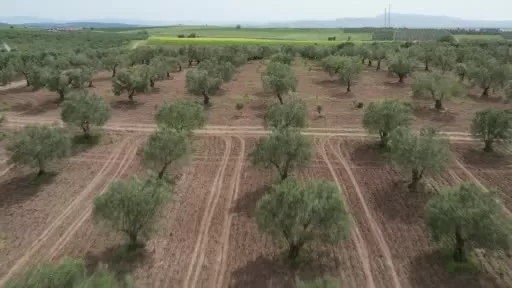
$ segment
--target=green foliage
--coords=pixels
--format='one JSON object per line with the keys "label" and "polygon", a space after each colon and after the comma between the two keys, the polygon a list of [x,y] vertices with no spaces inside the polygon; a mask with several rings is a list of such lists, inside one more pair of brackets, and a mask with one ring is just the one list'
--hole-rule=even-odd
{"label": "green foliage", "polygon": [[98,96],[87,90],[78,90],[80,91],[73,92],[67,95],[66,100],[61,105],[61,118],[64,123],[74,125],[81,128],[86,138],[90,136],[90,126],[102,126],[106,124],[111,117],[111,106],[105,103],[103,97]]}
{"label": "green foliage", "polygon": [[464,81],[465,77],[466,77],[468,72],[468,68],[466,64],[462,63],[457,63],[455,66],[455,72],[461,82]]}
{"label": "green foliage", "polygon": [[206,124],[206,115],[202,106],[195,102],[187,100],[179,100],[172,103],[166,103],[156,112],[155,119],[159,127],[163,126],[171,128],[179,132],[186,132],[188,133],[195,129],[200,129]]}
{"label": "green foliage", "polygon": [[448,30],[434,29],[416,29],[402,28],[400,29],[396,29],[394,40],[397,41],[435,41],[440,39],[443,37],[451,34]]}
{"label": "green foliage", "polygon": [[157,221],[157,217],[162,207],[171,199],[172,193],[172,189],[167,182],[159,179],[154,175],[151,174],[144,178],[140,178],[133,176],[129,182],[113,182],[106,193],[96,197],[94,202],[93,215],[95,219],[108,223],[113,229],[126,235],[129,239],[128,246],[131,251],[144,246],[144,242],[153,230]]}
{"label": "green foliage", "polygon": [[107,69],[112,72],[112,77],[116,77],[117,69],[123,67],[127,64],[128,60],[126,53],[123,53],[123,51],[119,49],[111,49],[106,52],[106,55],[102,60],[103,67]]}
{"label": "green foliage", "polygon": [[425,71],[429,71],[430,69],[430,65],[436,56],[436,45],[431,42],[427,42],[420,45],[413,47],[413,54],[415,54],[419,60],[423,62],[425,66]]}
{"label": "green foliage", "polygon": [[187,157],[191,152],[191,143],[187,131],[178,132],[170,127],[165,127],[159,129],[149,137],[144,147],[144,160],[147,165],[158,173],[158,178],[162,179],[168,167],[169,167],[174,163]]}
{"label": "green foliage", "polygon": [[347,86],[347,92],[351,92],[351,87],[356,78],[358,77],[362,70],[362,66],[358,57],[340,57],[338,64],[338,68],[336,72],[338,76],[341,83],[342,84]]}
{"label": "green foliage", "polygon": [[64,100],[64,96],[71,90],[70,83],[71,85],[71,81],[67,73],[63,72],[56,70],[58,71],[52,71],[50,75],[46,78],[46,85],[47,89],[53,92],[57,92],[58,93],[60,98],[59,99],[60,101]]}
{"label": "green foliage", "polygon": [[383,29],[375,31],[372,34],[372,41],[393,41],[395,36],[395,30],[387,29]]}
{"label": "green foliage", "polygon": [[284,53],[279,53],[271,56],[270,59],[271,62],[276,62],[284,64],[291,65],[292,62],[294,58],[293,55],[288,54]]}
{"label": "green foliage", "polygon": [[238,102],[235,104],[235,108],[238,110],[242,110],[244,107],[245,106],[244,103],[240,102]]}
{"label": "green foliage", "polygon": [[189,93],[196,95],[200,95],[204,97],[204,105],[206,106],[210,105],[210,95],[215,95],[219,90],[223,82],[222,78],[211,75],[207,70],[202,70],[198,69],[196,70],[188,71],[186,75],[186,87]]}
{"label": "green foliage", "polygon": [[298,288],[337,288],[341,287],[338,280],[332,277],[323,277],[325,278],[321,278],[310,281],[300,281],[298,284]]}
{"label": "green foliage", "polygon": [[509,65],[500,63],[497,59],[484,55],[478,59],[468,64],[468,76],[474,85],[478,85],[482,90],[483,88],[482,97],[489,97],[489,90],[501,87],[504,87],[507,82],[511,76],[511,69]]}
{"label": "green foliage", "polygon": [[464,94],[464,89],[456,79],[449,75],[435,71],[430,73],[423,73],[415,75],[412,87],[414,97],[423,98],[432,98],[435,102],[435,107],[438,111],[443,109],[443,101],[451,98],[452,97],[459,97]]}
{"label": "green foliage", "polygon": [[230,81],[233,77],[235,71],[235,67],[229,62],[220,62],[215,59],[211,59],[201,62],[198,67],[198,70],[204,70],[208,72],[209,76],[222,79],[225,82]]}
{"label": "green foliage", "polygon": [[307,106],[304,100],[299,97],[300,96],[293,94],[286,103],[282,104],[277,103],[273,103],[269,108],[265,117],[265,126],[270,128],[279,129],[284,129],[292,127],[295,128],[305,128],[307,125]]}
{"label": "green foliage", "polygon": [[397,100],[385,100],[380,102],[371,102],[365,110],[363,117],[363,125],[368,132],[374,134],[379,134],[381,147],[387,147],[390,133],[395,129],[399,127],[409,127],[412,121],[412,115],[410,107],[404,102]]}
{"label": "green foliage", "polygon": [[416,64],[416,60],[414,59],[404,51],[389,55],[388,60],[389,71],[395,74],[399,77],[399,83],[403,83],[405,77],[409,75],[415,70]]}
{"label": "green foliage", "polygon": [[279,100],[282,105],[283,103],[282,95],[287,93],[291,91],[295,93],[297,86],[297,79],[295,73],[292,68],[288,65],[278,62],[272,62],[267,65],[267,69],[261,74],[262,83],[265,91],[275,93]]}
{"label": "green foliage", "polygon": [[455,67],[456,63],[456,57],[457,57],[456,53],[455,48],[454,48],[450,46],[439,46],[435,51],[433,59],[433,64],[437,67],[438,67],[444,72],[452,70]]}
{"label": "green foliage", "polygon": [[381,68],[381,62],[386,58],[388,51],[384,45],[373,45],[371,57],[371,59],[377,61],[376,71],[377,70],[378,72]]}
{"label": "green foliage", "polygon": [[114,94],[118,96],[125,92],[128,93],[129,100],[133,102],[133,96],[137,93],[142,93],[149,89],[149,77],[147,67],[146,65],[137,65],[132,67],[125,69],[120,70],[117,74],[112,81],[112,86]]}
{"label": "green foliage", "polygon": [[63,130],[43,125],[30,125],[25,127],[11,139],[7,149],[10,153],[11,161],[15,163],[39,168],[38,176],[45,173],[45,167],[50,161],[68,156],[70,148],[70,139],[65,135]]}
{"label": "green foliage", "polygon": [[87,267],[83,260],[64,258],[57,263],[53,263],[47,262],[31,268],[16,279],[9,281],[4,288],[53,288],[57,287],[62,288],[129,288],[134,287],[128,276],[122,281],[118,281],[115,274],[109,271],[104,267],[98,271],[89,276],[87,274]]}
{"label": "green foliage", "polygon": [[259,138],[255,148],[249,155],[252,165],[266,168],[271,167],[275,167],[279,174],[281,181],[287,178],[290,170],[298,169],[307,165],[313,157],[313,144],[310,138],[301,134],[299,130],[290,128],[288,129],[276,130],[268,137]]}
{"label": "green foliage", "polygon": [[430,200],[426,206],[427,216],[427,225],[434,241],[444,246],[453,247],[453,261],[460,263],[468,262],[467,252],[476,249],[501,250],[509,250],[512,238],[512,226],[510,221],[502,212],[503,208],[501,203],[497,198],[495,192],[485,192],[475,184],[471,183],[465,183],[459,186],[446,188],[435,198]]}
{"label": "green foliage", "polygon": [[509,111],[503,110],[499,110],[492,108],[486,109],[476,113],[471,125],[471,132],[475,138],[481,139],[485,143],[484,151],[489,152],[493,152],[493,143],[500,141],[506,141],[511,138],[512,120],[512,115]]}
{"label": "green foliage", "polygon": [[389,157],[396,165],[405,171],[409,171],[412,175],[409,187],[412,192],[416,192],[425,172],[437,173],[444,171],[451,157],[450,145],[448,139],[441,136],[433,129],[422,129],[419,134],[412,131],[404,127],[399,127],[390,134],[389,141]]}
{"label": "green foliage", "polygon": [[287,243],[288,259],[294,265],[303,247],[311,242],[317,241],[327,243],[334,244],[348,237],[350,230],[350,217],[338,188],[334,183],[323,181],[312,181],[303,186],[299,180],[290,178],[274,186],[274,191],[266,195],[258,202],[256,210],[256,219],[260,230],[272,236],[277,240],[283,240]]}

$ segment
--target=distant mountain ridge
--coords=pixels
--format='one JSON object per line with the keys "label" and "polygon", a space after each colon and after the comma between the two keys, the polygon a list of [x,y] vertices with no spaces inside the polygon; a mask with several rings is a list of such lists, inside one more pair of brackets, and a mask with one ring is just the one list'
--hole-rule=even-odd
{"label": "distant mountain ridge", "polygon": [[[247,27],[278,28],[344,28],[367,27],[380,27],[384,26],[384,14],[373,17],[361,17],[359,18],[349,17],[330,20],[304,20],[262,23],[232,22],[234,23],[222,22],[182,21],[159,21],[128,19],[99,19],[72,21],[59,21],[52,19],[20,16],[12,17],[0,17],[0,22],[7,23],[11,25],[20,25],[45,28],[57,27],[74,28],[111,28],[134,27],[164,26],[179,25],[207,25],[230,26],[239,24]],[[391,26],[396,27],[419,28],[493,28],[512,29],[512,20],[495,21],[481,20],[469,20],[455,17],[414,14],[407,14],[391,13]]]}
{"label": "distant mountain ridge", "polygon": [[[424,28],[505,28],[509,29],[512,28],[512,20],[506,21],[471,20],[445,16],[439,16],[416,14],[405,14],[391,13],[391,27]],[[345,28],[368,27],[380,27],[384,26],[384,14],[373,17],[351,18],[342,18],[331,20],[311,20],[287,22],[277,22],[264,24],[263,27],[315,28]]]}

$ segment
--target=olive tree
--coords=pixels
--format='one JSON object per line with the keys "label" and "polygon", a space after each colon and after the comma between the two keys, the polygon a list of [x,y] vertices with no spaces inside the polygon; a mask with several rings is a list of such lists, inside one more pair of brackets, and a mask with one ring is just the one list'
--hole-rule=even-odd
{"label": "olive tree", "polygon": [[224,80],[216,76],[212,75],[207,71],[197,69],[192,71],[188,71],[186,75],[186,87],[188,92],[194,95],[203,96],[204,100],[203,102],[205,106],[210,105],[210,96],[216,94],[219,90]]}
{"label": "olive tree", "polygon": [[55,287],[70,288],[129,288],[134,287],[131,277],[126,276],[120,281],[115,273],[106,269],[106,267],[102,267],[90,275],[89,275],[86,263],[82,259],[62,258],[57,263],[45,262],[29,269],[21,275],[7,282],[4,288],[53,288]]}
{"label": "olive tree", "polygon": [[202,106],[195,102],[187,100],[179,100],[172,103],[166,103],[156,112],[155,118],[157,125],[160,126],[169,127],[179,132],[189,132],[195,129],[202,128],[206,122],[206,115]]}
{"label": "olive tree", "polygon": [[474,137],[481,139],[484,143],[484,152],[493,152],[493,143],[500,141],[506,141],[511,138],[512,120],[512,114],[508,111],[489,108],[484,110],[477,112],[473,118],[470,130]]}
{"label": "olive tree", "polygon": [[473,84],[479,86],[482,90],[482,97],[489,97],[489,89],[495,89],[504,86],[510,78],[511,74],[510,67],[509,65],[500,63],[498,60],[492,57],[488,57],[479,61],[472,62],[468,66],[468,70],[467,75]]}
{"label": "olive tree", "polygon": [[380,71],[381,70],[381,66],[382,60],[384,60],[386,57],[388,51],[387,51],[386,47],[381,46],[383,45],[378,45],[372,50],[371,59],[372,59],[377,62],[376,69],[376,71]]}
{"label": "olive tree", "polygon": [[11,138],[7,148],[10,154],[10,158],[13,163],[30,166],[38,168],[38,176],[45,174],[46,170],[45,171],[46,166],[50,161],[66,157],[69,153],[71,142],[62,129],[54,128],[43,125],[30,125],[25,127]]}
{"label": "olive tree", "polygon": [[457,63],[455,66],[455,72],[461,82],[466,78],[468,70],[467,65],[464,63]]}
{"label": "olive tree", "polygon": [[411,173],[411,182],[409,185],[410,192],[414,192],[418,191],[419,185],[425,172],[438,173],[444,171],[450,159],[451,155],[449,140],[441,136],[434,129],[422,129],[420,133],[414,132],[404,127],[399,127],[390,134],[389,145],[389,157],[397,166]]}
{"label": "olive tree", "polygon": [[436,46],[434,43],[430,43],[426,42],[427,43],[422,43],[421,45],[415,46],[415,49],[414,53],[418,58],[418,60],[422,61],[424,65],[424,70],[426,71],[430,71],[430,65],[433,61],[435,56],[436,50]]}
{"label": "olive tree", "polygon": [[418,74],[414,76],[412,87],[414,97],[423,98],[431,98],[434,102],[435,109],[439,110],[443,110],[443,101],[455,97],[459,97],[464,93],[464,89],[456,79],[449,75],[434,71],[434,72]]}
{"label": "olive tree", "polygon": [[264,87],[265,91],[275,93],[281,104],[284,104],[283,100],[282,95],[287,93],[291,91],[295,93],[297,86],[297,79],[295,73],[289,64],[288,65],[278,62],[270,62],[265,71],[261,75],[262,82]]}
{"label": "olive tree", "polygon": [[154,175],[151,174],[143,178],[139,178],[135,175],[127,182],[117,181],[110,185],[107,192],[96,197],[94,201],[93,215],[96,220],[107,224],[113,229],[124,234],[128,238],[127,249],[134,250],[145,246],[145,241],[152,231],[153,231],[162,207],[171,199],[172,193],[171,188],[167,182],[159,179]]}
{"label": "olive tree", "polygon": [[277,240],[284,240],[287,246],[287,258],[294,265],[304,246],[315,241],[334,244],[347,238],[350,232],[350,216],[337,186],[333,183],[326,181],[312,181],[304,185],[297,179],[290,178],[276,185],[271,193],[267,194],[258,202],[256,210],[256,219],[260,230],[272,236]]}
{"label": "olive tree", "polygon": [[85,138],[90,138],[90,130],[91,126],[96,126],[100,127],[106,124],[111,117],[111,106],[105,103],[103,97],[97,96],[93,92],[86,90],[80,90],[69,94],[61,105],[61,118],[64,123],[74,125],[82,129]]}
{"label": "olive tree", "polygon": [[313,154],[313,145],[311,139],[299,132],[301,131],[291,128],[286,129],[274,130],[269,137],[265,137],[259,138],[254,149],[249,156],[252,165],[265,168],[271,167],[275,167],[281,180],[283,180],[287,178],[291,169],[292,170],[306,166],[312,158]]}
{"label": "olive tree", "polygon": [[46,85],[47,89],[53,92],[57,92],[59,95],[59,101],[63,101],[65,96],[71,89],[71,81],[67,73],[56,70],[57,71],[52,71],[48,77],[46,77]]}
{"label": "olive tree", "polygon": [[209,59],[201,62],[198,66],[198,70],[204,70],[208,72],[210,76],[221,79],[225,82],[229,81],[233,78],[235,71],[235,67],[229,62],[221,62],[217,59]]}
{"label": "olive tree", "polygon": [[128,55],[122,52],[125,52],[119,49],[114,49],[109,51],[108,50],[106,57],[103,58],[102,61],[103,66],[110,71],[112,71],[112,77],[115,77],[118,68],[122,67],[127,64],[128,60]]}
{"label": "olive tree", "polygon": [[147,65],[137,65],[129,68],[123,69],[119,71],[112,81],[113,90],[114,94],[118,96],[125,92],[128,93],[128,97],[131,102],[133,102],[133,96],[137,93],[142,93],[148,90],[149,86],[149,76],[147,68]]}
{"label": "olive tree", "polygon": [[433,239],[440,244],[452,246],[453,252],[453,260],[458,263],[464,263],[468,261],[467,253],[475,249],[502,250],[509,250],[512,239],[512,226],[510,221],[503,213],[503,206],[496,196],[496,192],[484,192],[478,185],[471,183],[464,183],[458,186],[445,188],[439,195],[428,202],[426,208],[427,216],[426,221]]}
{"label": "olive tree", "polygon": [[351,87],[353,83],[360,74],[362,70],[362,66],[359,62],[359,57],[352,57],[344,56],[340,58],[338,65],[339,65],[336,73],[341,83],[342,84],[347,86],[346,92],[351,92]]}
{"label": "olive tree", "polygon": [[190,140],[186,131],[180,132],[168,127],[160,128],[149,137],[144,147],[144,161],[146,165],[158,172],[158,178],[162,179],[168,167],[169,167],[174,163],[187,157],[191,151],[191,145]]}
{"label": "olive tree", "polygon": [[401,52],[393,54],[388,56],[388,63],[389,71],[395,74],[399,77],[399,83],[403,83],[405,78],[411,74],[415,69],[416,64],[416,60],[409,55],[405,52]]}
{"label": "olive tree", "polygon": [[292,55],[284,53],[278,53],[271,56],[270,59],[271,62],[278,62],[284,64],[291,65],[292,62],[294,57]]}
{"label": "olive tree", "polygon": [[380,138],[380,147],[387,147],[390,133],[395,129],[399,127],[408,127],[412,121],[412,113],[410,107],[403,102],[398,100],[385,100],[380,102],[371,102],[364,111],[363,120],[363,125],[368,132],[374,134],[378,134]]}
{"label": "olive tree", "polygon": [[265,123],[266,127],[278,129],[283,129],[292,127],[297,128],[303,128],[307,126],[307,107],[305,101],[294,94],[285,104],[274,103],[270,106],[265,117]]}
{"label": "olive tree", "polygon": [[433,64],[444,72],[452,70],[455,67],[456,63],[456,57],[457,57],[456,53],[455,48],[454,48],[450,46],[439,46],[435,51],[433,59]]}

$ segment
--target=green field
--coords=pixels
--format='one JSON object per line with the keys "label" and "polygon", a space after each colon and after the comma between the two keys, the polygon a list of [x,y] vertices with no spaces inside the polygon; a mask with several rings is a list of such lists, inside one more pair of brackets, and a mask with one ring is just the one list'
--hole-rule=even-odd
{"label": "green field", "polygon": [[330,41],[322,40],[318,41],[296,40],[263,39],[251,38],[219,38],[215,37],[195,38],[180,38],[165,36],[151,36],[146,42],[146,44],[153,45],[187,45],[191,44],[210,45],[309,45],[313,44],[326,45],[334,45],[342,43],[342,41]]}
{"label": "green field", "polygon": [[[233,27],[203,26],[176,26],[174,27],[160,27],[144,29],[152,36],[167,37],[176,37],[181,34],[186,36],[194,32],[198,37],[215,38],[241,38],[264,39],[286,40],[305,41],[327,41],[327,37],[336,37],[336,41],[346,41],[350,38],[351,41],[370,41],[372,36],[371,33],[344,33],[342,29],[319,29],[285,28],[245,28],[237,29]],[[130,30],[124,31],[121,33],[130,33],[141,30],[138,30]]]}
{"label": "green field", "polygon": [[504,40],[503,36],[501,35],[477,35],[459,34],[455,34],[454,37],[458,40]]}

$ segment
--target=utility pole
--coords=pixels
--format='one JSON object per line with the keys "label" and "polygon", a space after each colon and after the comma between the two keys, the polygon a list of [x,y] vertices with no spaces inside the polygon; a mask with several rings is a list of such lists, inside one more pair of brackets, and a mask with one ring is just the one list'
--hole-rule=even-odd
{"label": "utility pole", "polygon": [[391,28],[391,5],[389,2],[388,17],[388,27]]}
{"label": "utility pole", "polygon": [[385,8],[384,11],[384,28],[387,28],[387,8]]}

